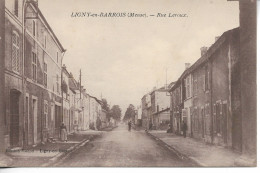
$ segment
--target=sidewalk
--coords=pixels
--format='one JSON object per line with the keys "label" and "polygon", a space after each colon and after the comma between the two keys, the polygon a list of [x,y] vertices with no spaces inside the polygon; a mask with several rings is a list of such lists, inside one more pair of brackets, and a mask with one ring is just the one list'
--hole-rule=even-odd
{"label": "sidewalk", "polygon": [[218,146],[207,144],[202,141],[187,137],[188,138],[183,138],[182,136],[178,136],[174,134],[170,133],[166,133],[165,131],[149,131],[147,133],[157,140],[159,140],[162,142],[169,148],[174,152],[181,158],[185,158],[189,159],[194,162],[200,166],[211,167],[228,167],[237,166],[239,165],[235,165],[235,161],[240,157],[240,154],[235,152],[230,149],[225,148],[221,146]]}
{"label": "sidewalk", "polygon": [[38,144],[37,146],[29,148],[23,149],[19,148],[10,150],[6,153],[7,155],[8,156],[12,158],[12,164],[7,166],[14,167],[23,167],[44,166],[48,166],[50,165],[59,159],[68,154],[75,149],[81,146],[82,146],[94,138],[102,135],[102,132],[98,131],[89,130],[85,131],[81,131],[73,133],[68,135],[68,140],[67,142],[57,141],[53,142],[49,142],[45,144]]}

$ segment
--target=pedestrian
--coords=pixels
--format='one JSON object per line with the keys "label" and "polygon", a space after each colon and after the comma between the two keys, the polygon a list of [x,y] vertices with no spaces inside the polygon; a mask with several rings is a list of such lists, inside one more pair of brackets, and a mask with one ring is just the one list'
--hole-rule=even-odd
{"label": "pedestrian", "polygon": [[169,128],[167,129],[167,133],[172,133],[172,131],[171,124],[168,125]]}
{"label": "pedestrian", "polygon": [[62,123],[61,127],[60,125],[60,129],[61,133],[60,131],[61,135],[61,141],[66,141],[67,143],[67,129],[64,123]]}
{"label": "pedestrian", "polygon": [[131,131],[131,126],[132,124],[131,119],[128,123],[128,131]]}
{"label": "pedestrian", "polygon": [[149,124],[149,130],[152,130],[153,125],[151,121]]}
{"label": "pedestrian", "polygon": [[184,138],[186,138],[186,134],[187,126],[184,120],[182,124],[182,129]]}

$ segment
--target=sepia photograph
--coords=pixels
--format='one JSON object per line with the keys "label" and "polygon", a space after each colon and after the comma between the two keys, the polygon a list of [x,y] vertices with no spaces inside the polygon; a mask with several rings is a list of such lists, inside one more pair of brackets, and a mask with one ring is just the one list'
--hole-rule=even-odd
{"label": "sepia photograph", "polygon": [[163,167],[169,168],[206,167],[257,167],[257,0],[0,0],[0,168],[51,167]]}

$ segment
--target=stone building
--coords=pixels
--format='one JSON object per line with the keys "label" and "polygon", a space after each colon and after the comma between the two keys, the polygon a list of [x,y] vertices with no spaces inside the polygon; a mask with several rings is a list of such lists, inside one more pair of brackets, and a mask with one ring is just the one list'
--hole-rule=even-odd
{"label": "stone building", "polygon": [[63,100],[62,105],[63,112],[62,117],[62,121],[65,125],[66,126],[68,131],[70,132],[71,121],[71,117],[70,104],[71,103],[70,99],[71,99],[70,95],[69,86],[70,74],[67,70],[65,65],[63,65],[62,70],[62,86],[61,84],[62,100]]}
{"label": "stone building", "polygon": [[[240,52],[239,50],[240,58],[240,66],[239,68],[240,74],[239,78],[237,82],[241,82],[240,88],[241,88],[240,92],[241,102],[240,101],[241,106],[239,111],[241,112],[240,116],[236,118],[237,124],[237,128],[232,130],[237,131],[237,133],[234,140],[237,141],[236,148],[242,152],[242,156],[238,159],[239,165],[252,166],[256,166],[257,154],[257,108],[256,101],[257,103],[256,74],[256,60],[257,56],[256,52],[257,48],[256,48],[257,12],[257,4],[256,0],[236,0],[239,1],[240,19]],[[233,106],[237,106],[236,104]]]}
{"label": "stone building", "polygon": [[[5,135],[4,139],[6,147],[12,147],[34,145],[45,141],[50,137],[55,138],[59,137],[59,130],[62,112],[61,111],[61,62],[65,50],[58,39],[41,12],[38,8],[37,1],[26,1],[25,5],[22,1],[14,0],[16,1],[6,1],[5,10],[5,93],[5,98],[6,102],[5,107],[4,121]],[[23,33],[23,25],[26,27]],[[24,12],[22,10],[24,5]]]}
{"label": "stone building", "polygon": [[[4,143],[4,129],[5,131],[4,124],[4,116],[3,116],[5,112],[4,109],[4,91],[5,83],[4,76],[5,54],[5,25],[1,25],[5,22],[5,0],[0,0],[0,24],[1,22],[0,29],[0,77],[1,75],[0,82],[0,139],[2,139],[0,142],[0,150],[5,148]],[[0,151],[0,162],[1,160],[1,155],[2,153]]]}
{"label": "stone building", "polygon": [[70,132],[73,132],[77,130],[78,128],[78,113],[79,109],[78,106],[77,102],[78,104],[77,95],[78,85],[72,74],[73,73],[70,73],[69,84],[69,94],[70,100],[69,98],[70,104],[70,119],[71,117],[70,124]]}
{"label": "stone building", "polygon": [[151,96],[149,92],[148,94],[144,95],[141,100],[142,104],[141,106],[142,108],[142,112],[141,116],[142,122],[142,127],[146,129],[149,129],[149,124],[151,120],[150,118],[151,114]]}
{"label": "stone building", "polygon": [[[172,132],[176,133],[177,134],[181,134],[181,128],[182,116],[183,104],[184,106],[182,99],[182,87],[181,78],[179,78],[176,82],[171,88],[169,91],[171,95],[170,110],[172,118],[172,120],[170,123],[172,128]],[[189,127],[188,128],[189,130]]]}
{"label": "stone building", "polygon": [[101,109],[102,111],[101,104],[102,104],[101,101],[96,98],[97,97],[91,96],[89,94],[89,101],[90,99],[89,103],[90,105],[89,109],[90,115],[89,113],[90,117],[90,129],[96,130],[97,129],[97,125],[96,123],[98,118],[100,118],[101,114]]}
{"label": "stone building", "polygon": [[239,27],[226,32],[220,37],[217,38],[215,43],[208,49],[204,46],[201,50],[201,57],[190,67],[186,69],[170,91],[172,94],[172,105],[174,121],[172,124],[179,133],[181,129],[180,124],[182,121],[186,121],[188,127],[187,131],[189,136],[208,142],[235,148],[237,144],[235,137],[238,132],[236,129],[238,125],[236,118],[240,116],[239,99],[239,95],[237,91],[240,90],[239,81],[238,79],[239,75],[238,67],[239,69]]}
{"label": "stone building", "polygon": [[151,92],[151,109],[152,123],[156,130],[157,129],[167,129],[169,124],[170,124],[170,95],[168,92],[168,88],[163,88],[157,89]]}

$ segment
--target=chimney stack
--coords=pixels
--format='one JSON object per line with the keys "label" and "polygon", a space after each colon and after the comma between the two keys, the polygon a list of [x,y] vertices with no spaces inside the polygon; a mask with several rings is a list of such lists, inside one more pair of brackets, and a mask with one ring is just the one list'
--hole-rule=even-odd
{"label": "chimney stack", "polygon": [[208,48],[206,47],[202,47],[200,48],[201,52],[201,56],[202,56],[207,52]]}
{"label": "chimney stack", "polygon": [[190,67],[190,63],[185,63],[185,70],[186,70]]}

